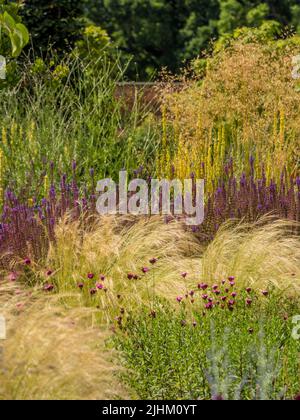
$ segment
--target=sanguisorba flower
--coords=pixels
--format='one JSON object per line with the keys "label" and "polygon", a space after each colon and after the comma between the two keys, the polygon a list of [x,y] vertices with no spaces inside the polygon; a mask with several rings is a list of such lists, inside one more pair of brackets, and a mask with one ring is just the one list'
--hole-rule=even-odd
{"label": "sanguisorba flower", "polygon": [[247,306],[251,306],[252,302],[253,302],[252,299],[248,299],[250,298],[246,299],[246,304]]}
{"label": "sanguisorba flower", "polygon": [[132,273],[128,273],[127,276],[128,279],[131,280],[134,278],[134,274]]}
{"label": "sanguisorba flower", "polygon": [[206,294],[202,296],[203,300],[207,300],[208,299],[208,295]]}
{"label": "sanguisorba flower", "polygon": [[270,293],[266,290],[263,290],[262,292],[263,296],[267,297],[269,294]]}
{"label": "sanguisorba flower", "polygon": [[24,260],[24,264],[27,265],[31,265],[31,261],[30,258],[25,258]]}
{"label": "sanguisorba flower", "polygon": [[153,258],[149,260],[150,264],[154,265],[155,264],[157,263],[158,259],[157,258]]}
{"label": "sanguisorba flower", "polygon": [[95,273],[88,273],[87,276],[87,278],[91,280],[92,279],[93,279],[95,275],[93,274]]}
{"label": "sanguisorba flower", "polygon": [[252,288],[248,287],[249,288],[246,288],[247,293],[249,293],[249,294],[252,292]]}
{"label": "sanguisorba flower", "polygon": [[181,272],[181,276],[184,278],[186,278],[188,274],[187,272],[183,272],[182,274]]}
{"label": "sanguisorba flower", "polygon": [[79,284],[77,285],[79,289],[83,289],[84,287],[84,283],[83,282],[79,282],[81,283],[77,283]]}
{"label": "sanguisorba flower", "polygon": [[198,285],[198,289],[200,289],[204,291],[207,290],[208,286],[208,285],[204,283],[201,283]]}
{"label": "sanguisorba flower", "polygon": [[176,299],[178,303],[181,303],[183,299],[183,297],[182,296],[178,296]]}
{"label": "sanguisorba flower", "polygon": [[15,282],[18,278],[18,274],[16,272],[12,272],[8,274],[8,277],[7,277],[10,282]]}
{"label": "sanguisorba flower", "polygon": [[237,294],[238,293],[234,292],[230,294],[232,295],[231,296],[234,298],[236,298]]}
{"label": "sanguisorba flower", "polygon": [[206,304],[205,307],[208,311],[209,310],[213,309],[213,302],[210,302]]}
{"label": "sanguisorba flower", "polygon": [[95,295],[97,293],[97,289],[95,288],[91,288],[90,290],[90,294],[93,295]]}
{"label": "sanguisorba flower", "polygon": [[52,284],[45,284],[43,288],[44,291],[50,292],[54,289],[54,285]]}
{"label": "sanguisorba flower", "polygon": [[147,267],[142,267],[141,271],[145,274],[146,274],[151,270]]}
{"label": "sanguisorba flower", "polygon": [[104,285],[100,283],[98,283],[97,282],[96,287],[98,290],[103,290],[104,289]]}
{"label": "sanguisorba flower", "polygon": [[104,275],[100,275],[100,279],[101,281],[105,281],[106,277]]}

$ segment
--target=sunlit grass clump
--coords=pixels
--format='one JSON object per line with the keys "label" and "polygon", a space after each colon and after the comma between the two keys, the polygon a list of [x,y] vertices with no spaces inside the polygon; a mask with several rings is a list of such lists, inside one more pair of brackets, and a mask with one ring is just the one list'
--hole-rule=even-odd
{"label": "sunlit grass clump", "polygon": [[116,366],[114,352],[105,348],[105,342],[109,336],[109,331],[93,326],[91,312],[77,308],[69,309],[61,304],[59,297],[42,295],[37,291],[2,284],[0,294],[1,314],[5,316],[7,327],[7,339],[0,342],[2,349],[0,364],[0,400],[15,400],[84,399],[104,399],[126,397],[126,392],[116,378]]}

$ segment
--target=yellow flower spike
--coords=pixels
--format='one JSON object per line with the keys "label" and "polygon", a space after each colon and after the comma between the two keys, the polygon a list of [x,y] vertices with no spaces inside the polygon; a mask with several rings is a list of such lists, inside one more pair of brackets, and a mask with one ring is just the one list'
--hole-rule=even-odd
{"label": "yellow flower spike", "polygon": [[281,109],[280,112],[280,140],[281,148],[283,148],[285,139],[285,114],[283,109]]}
{"label": "yellow flower spike", "polygon": [[47,175],[45,175],[44,180],[44,196],[45,198],[48,194],[49,190],[49,179]]}
{"label": "yellow flower spike", "polygon": [[5,127],[2,127],[1,133],[2,143],[4,147],[7,147],[7,131]]}
{"label": "yellow flower spike", "polygon": [[28,201],[28,205],[29,207],[33,207],[34,203],[34,200],[31,198],[29,198]]}

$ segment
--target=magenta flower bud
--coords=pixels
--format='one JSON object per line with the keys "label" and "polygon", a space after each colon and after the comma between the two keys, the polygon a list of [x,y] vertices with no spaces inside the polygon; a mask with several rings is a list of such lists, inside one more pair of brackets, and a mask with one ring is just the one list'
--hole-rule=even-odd
{"label": "magenta flower bud", "polygon": [[24,264],[26,265],[30,265],[31,264],[31,260],[29,258],[25,258],[24,260]]}
{"label": "magenta flower bud", "polygon": [[230,282],[231,287],[234,287],[235,286],[235,282],[233,281]]}
{"label": "magenta flower bud", "polygon": [[191,290],[189,294],[191,295],[189,296],[194,296],[195,293],[194,290]]}
{"label": "magenta flower bud", "polygon": [[183,299],[183,297],[181,296],[179,296],[176,298],[177,302],[181,303]]}
{"label": "magenta flower bud", "polygon": [[150,270],[148,267],[144,267],[141,269],[144,274],[148,273]]}
{"label": "magenta flower bud", "polygon": [[14,282],[18,279],[18,274],[15,272],[11,272],[10,274],[9,272],[8,279],[9,281]]}
{"label": "magenta flower bud", "polygon": [[228,297],[224,296],[220,298],[222,299],[221,300],[224,302],[228,299],[226,298]]}
{"label": "magenta flower bud", "polygon": [[208,300],[211,304],[213,302],[213,298],[209,298]]}
{"label": "magenta flower bud", "polygon": [[225,285],[226,284],[226,280],[222,280],[222,285]]}
{"label": "magenta flower bud", "polygon": [[104,275],[100,275],[100,279],[101,281],[105,281],[106,277]]}
{"label": "magenta flower bud", "polygon": [[214,293],[218,296],[222,293],[218,290],[215,290]]}
{"label": "magenta flower bud", "polygon": [[153,265],[157,263],[158,259],[157,258],[154,258],[150,259],[149,263],[150,261],[150,265],[151,263]]}
{"label": "magenta flower bud", "polygon": [[236,294],[238,293],[234,292],[230,295],[234,298],[238,295]]}
{"label": "magenta flower bud", "polygon": [[44,291],[50,292],[54,289],[54,285],[52,284],[45,284],[43,288]]}
{"label": "magenta flower bud", "polygon": [[214,290],[214,291],[218,289],[218,284],[217,286],[216,284],[212,286],[212,290]]}
{"label": "magenta flower bud", "polygon": [[246,289],[247,293],[251,293],[252,292],[252,288],[249,287]]}
{"label": "magenta flower bud", "polygon": [[252,299],[246,299],[246,302],[247,306],[251,306],[252,302],[253,302]]}
{"label": "magenta flower bud", "polygon": [[263,296],[267,297],[269,294],[270,293],[266,290],[265,290],[263,291],[262,292]]}
{"label": "magenta flower bud", "polygon": [[103,284],[99,283],[97,283],[96,286],[97,289],[100,290],[104,289],[104,288]]}
{"label": "magenta flower bud", "polygon": [[232,307],[233,306],[235,305],[235,301],[234,300],[230,300],[228,303],[228,305]]}
{"label": "magenta flower bud", "polygon": [[225,290],[226,293],[229,293],[229,289],[227,287]]}
{"label": "magenta flower bud", "polygon": [[197,322],[195,321],[194,320],[192,324],[194,328],[195,327],[197,326]]}
{"label": "magenta flower bud", "polygon": [[130,281],[131,280],[134,278],[134,274],[130,273],[127,275],[127,277]]}
{"label": "magenta flower bud", "polygon": [[207,300],[208,299],[208,295],[206,294],[202,296],[203,300]]}
{"label": "magenta flower bud", "polygon": [[87,278],[89,279],[93,279],[94,278],[94,274],[92,273],[88,273]]}
{"label": "magenta flower bud", "polygon": [[229,278],[228,276],[228,280],[231,282],[235,280],[235,277],[234,276],[230,276]]}
{"label": "magenta flower bud", "polygon": [[198,289],[200,289],[204,291],[205,290],[207,290],[208,286],[208,285],[204,283],[200,283],[198,286]]}
{"label": "magenta flower bud", "polygon": [[213,308],[213,304],[214,303],[210,302],[209,303],[205,305],[205,307],[207,310],[211,310]]}
{"label": "magenta flower bud", "polygon": [[51,276],[53,273],[53,271],[52,270],[48,270],[46,273],[47,276]]}
{"label": "magenta flower bud", "polygon": [[187,272],[184,272],[180,275],[184,278],[186,278],[188,274]]}
{"label": "magenta flower bud", "polygon": [[90,293],[91,295],[95,295],[97,292],[98,291],[94,288],[92,288],[91,290],[90,288]]}
{"label": "magenta flower bud", "polygon": [[81,283],[77,283],[79,284],[77,285],[79,289],[83,289],[84,287],[84,283],[80,282]]}

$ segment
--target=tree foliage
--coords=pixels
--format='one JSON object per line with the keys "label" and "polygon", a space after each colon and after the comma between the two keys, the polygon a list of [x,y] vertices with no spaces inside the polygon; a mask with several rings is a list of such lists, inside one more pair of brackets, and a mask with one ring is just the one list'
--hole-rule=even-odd
{"label": "tree foliage", "polygon": [[154,71],[164,66],[174,71],[178,70],[184,60],[188,60],[200,54],[200,52],[209,47],[212,40],[232,33],[237,28],[245,26],[252,27],[259,27],[267,21],[277,21],[283,26],[292,25],[300,30],[300,8],[298,0],[266,0],[262,2],[258,0],[86,0],[86,9],[88,17],[97,24],[104,28],[120,48],[125,57],[134,56],[130,68],[130,76],[135,78],[136,74],[143,78],[147,77]]}
{"label": "tree foliage", "polygon": [[84,26],[83,18],[83,5],[82,1],[74,0],[25,0],[25,6],[22,11],[23,19],[31,34],[33,46],[36,52],[40,51],[44,54],[48,52],[50,44],[57,53],[62,53],[71,49],[76,41],[80,36],[81,31]]}

